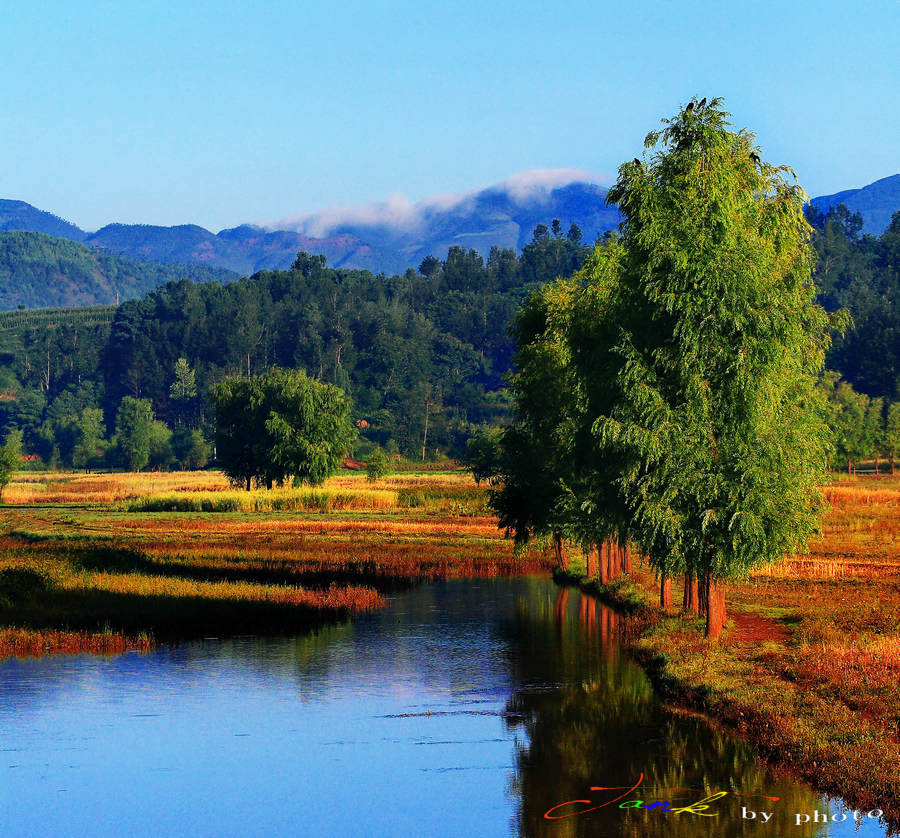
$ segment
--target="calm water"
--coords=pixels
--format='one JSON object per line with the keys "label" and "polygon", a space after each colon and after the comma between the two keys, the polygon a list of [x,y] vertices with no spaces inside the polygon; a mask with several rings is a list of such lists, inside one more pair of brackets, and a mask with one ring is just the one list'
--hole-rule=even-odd
{"label": "calm water", "polygon": [[[702,720],[663,712],[643,673],[619,652],[617,615],[576,593],[561,593],[545,579],[461,581],[424,586],[395,598],[391,609],[304,638],[214,640],[108,659],[80,656],[0,663],[0,836],[110,836],[442,836],[660,836],[882,836],[885,831],[872,819],[830,826],[796,825],[796,813],[840,816],[841,808],[800,786],[774,779],[761,767],[752,748],[711,730]],[[573,817],[547,821],[543,813],[568,800],[592,800],[553,811],[558,815],[606,802],[635,783],[643,772],[645,787],[622,798],[684,806],[716,791],[730,791],[704,813],[622,810],[616,803]],[[742,809],[773,814],[768,824],[742,818]],[[625,786],[621,791],[589,791],[590,786]]]}

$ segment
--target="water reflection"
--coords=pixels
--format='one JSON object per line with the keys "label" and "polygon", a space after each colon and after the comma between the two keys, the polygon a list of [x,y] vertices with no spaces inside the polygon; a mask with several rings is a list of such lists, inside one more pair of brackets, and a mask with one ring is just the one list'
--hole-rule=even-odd
{"label": "water reflection", "polygon": [[[536,578],[462,581],[421,587],[398,596],[388,610],[302,637],[214,639],[117,658],[74,657],[0,663],[0,836],[240,835],[419,836],[750,836],[817,835],[815,825],[794,826],[793,813],[827,809],[809,789],[771,777],[756,760],[753,749],[717,732],[700,720],[663,711],[642,672],[620,651],[621,618],[592,600]],[[778,795],[778,803],[731,795],[716,804],[717,817],[619,809],[617,804],[572,818],[548,821],[543,815],[558,803],[594,796],[589,787],[631,785],[643,771],[645,785]],[[690,803],[703,793],[642,790],[641,799]],[[769,824],[741,819],[741,806],[777,813]],[[866,821],[860,835],[884,835],[877,825]],[[851,834],[848,823],[830,829],[832,837]]]}
{"label": "water reflection", "polygon": [[[523,837],[564,836],[714,836],[779,835],[786,829],[803,838],[818,834],[815,824],[795,827],[793,814],[822,808],[822,800],[808,789],[774,778],[759,762],[753,748],[717,731],[700,719],[664,712],[644,675],[622,652],[618,639],[622,618],[615,612],[573,592],[576,604],[567,601],[563,591],[550,609],[539,600],[523,599],[516,611],[516,633],[529,652],[520,656],[517,679],[527,684],[540,671],[552,670],[556,681],[570,685],[551,694],[524,689],[515,691],[508,704],[527,734],[517,754],[517,790],[520,797],[519,832]],[[616,802],[576,816],[572,814],[610,802],[643,777],[641,788],[619,800],[668,801],[671,805],[648,810],[621,809]],[[662,811],[697,802],[716,790],[730,792],[703,812],[675,814]],[[741,818],[743,809],[775,813],[767,825]],[[623,786],[621,791],[588,791],[597,787]],[[593,802],[557,806],[566,801],[588,799]],[[556,820],[544,818],[549,809]],[[757,795],[780,798],[776,802]]]}

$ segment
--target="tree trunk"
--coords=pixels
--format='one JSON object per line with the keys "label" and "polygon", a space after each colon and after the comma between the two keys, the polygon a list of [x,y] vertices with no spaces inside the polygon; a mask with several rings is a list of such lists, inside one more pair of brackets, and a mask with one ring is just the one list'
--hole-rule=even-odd
{"label": "tree trunk", "polygon": [[624,550],[624,574],[630,575],[632,571],[632,552],[629,544],[625,541]]}
{"label": "tree trunk", "polygon": [[609,583],[609,571],[608,562],[603,553],[605,547],[608,554],[608,541],[607,541],[598,546],[598,553],[600,577],[600,584],[605,585]]}
{"label": "tree trunk", "polygon": [[721,578],[714,577],[708,572],[706,585],[707,597],[707,619],[706,636],[711,639],[718,638],[725,623],[726,618],[725,603],[725,583]]}
{"label": "tree trunk", "polygon": [[618,575],[615,560],[612,539],[606,541],[607,547],[606,553],[607,569],[607,575],[610,582],[614,580]]}
{"label": "tree trunk", "polygon": [[562,536],[559,532],[554,532],[552,537],[553,541],[554,551],[559,568],[565,571],[569,571],[569,564]]}
{"label": "tree trunk", "polygon": [[698,582],[698,597],[697,601],[698,607],[698,614],[702,616],[706,616],[708,611],[708,581],[706,573],[699,575],[697,582]]}
{"label": "tree trunk", "polygon": [[671,579],[663,571],[660,576],[660,608],[670,608],[672,605],[672,598]]}
{"label": "tree trunk", "polygon": [[249,475],[246,479],[246,489],[248,492],[251,491],[251,481],[252,479]]}
{"label": "tree trunk", "polygon": [[691,571],[684,574],[684,583],[683,602],[682,606],[685,611],[690,611],[696,614],[699,610],[698,581],[695,575]]}
{"label": "tree trunk", "polygon": [[589,578],[593,578],[597,574],[596,561],[596,552],[597,548],[594,543],[588,545],[586,553],[586,574]]}

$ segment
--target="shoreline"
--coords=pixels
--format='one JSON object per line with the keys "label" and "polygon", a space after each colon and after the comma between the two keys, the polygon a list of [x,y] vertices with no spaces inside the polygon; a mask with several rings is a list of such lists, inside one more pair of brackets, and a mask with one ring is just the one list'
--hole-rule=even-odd
{"label": "shoreline", "polygon": [[[789,773],[828,796],[841,798],[851,809],[882,809],[889,833],[900,830],[900,741],[885,740],[861,713],[839,712],[841,724],[822,728],[822,715],[839,709],[822,696],[794,684],[792,690],[784,690],[784,681],[770,678],[754,682],[749,676],[754,661],[739,660],[734,613],[742,613],[730,606],[722,641],[707,641],[702,635],[701,621],[673,608],[665,611],[651,603],[639,572],[605,586],[578,574],[554,571],[554,581],[561,586],[572,586],[638,621],[630,635],[622,640],[625,649],[644,670],[662,701],[703,715],[754,744],[765,761],[778,771]],[[691,653],[705,646],[709,654],[698,660]],[[806,735],[818,731],[818,740]]]}

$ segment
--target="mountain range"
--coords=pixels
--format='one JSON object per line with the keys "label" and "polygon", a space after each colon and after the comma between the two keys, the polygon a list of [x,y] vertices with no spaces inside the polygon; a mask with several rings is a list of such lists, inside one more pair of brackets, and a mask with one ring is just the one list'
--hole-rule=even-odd
{"label": "mountain range", "polygon": [[[332,267],[369,269],[375,272],[400,273],[430,255],[443,258],[451,245],[477,249],[485,257],[493,245],[520,250],[530,240],[535,226],[559,219],[566,231],[571,223],[579,225],[586,243],[617,226],[621,219],[617,210],[606,205],[607,189],[580,170],[539,170],[519,174],[487,188],[431,198],[415,203],[396,196],[383,203],[331,209],[266,225],[245,224],[214,233],[197,225],[164,226],[111,224],[90,233],[57,216],[18,200],[0,200],[0,231],[26,231],[69,240],[132,260],[127,269],[134,274],[134,264],[192,265],[249,275],[262,269],[288,268],[299,250],[324,255]],[[811,199],[822,212],[841,202],[863,216],[865,233],[880,234],[887,227],[892,213],[900,209],[900,173],[859,188]],[[4,296],[0,308],[14,305],[16,294]],[[38,298],[31,294],[18,304],[34,305]],[[130,283],[129,292],[145,285],[143,281]],[[49,246],[41,241],[42,252]]]}

